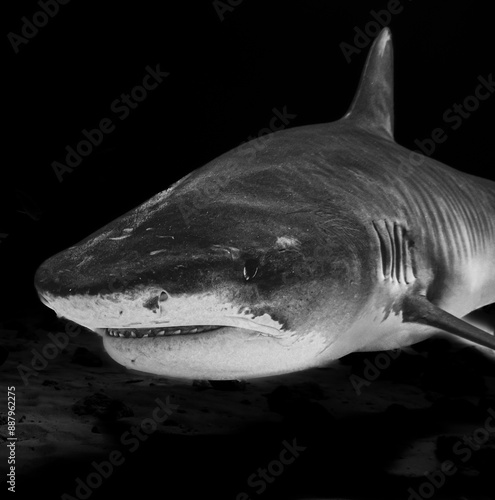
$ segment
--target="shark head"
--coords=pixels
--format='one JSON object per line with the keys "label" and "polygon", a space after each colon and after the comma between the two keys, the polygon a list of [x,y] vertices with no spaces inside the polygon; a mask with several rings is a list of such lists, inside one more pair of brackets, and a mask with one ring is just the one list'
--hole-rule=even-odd
{"label": "shark head", "polygon": [[[330,207],[322,210],[317,220],[331,214],[336,222],[319,227],[314,220],[315,214],[303,201],[294,184],[287,179],[286,169],[274,168],[270,155],[253,163],[251,156],[237,150],[217,159],[75,245],[45,261],[36,272],[35,284],[42,302],[59,314],[102,335],[105,348],[112,358],[127,367],[162,375],[190,378],[229,379],[278,374],[320,365],[343,354],[339,338],[351,328],[366,290],[361,262],[367,249],[348,237],[359,231],[352,220]],[[278,140],[289,142],[290,134]]]}
{"label": "shark head", "polygon": [[[385,29],[371,50],[359,90],[348,114],[339,122],[275,132],[261,144],[249,143],[221,156],[78,243],[44,262],[38,270],[34,282],[42,302],[59,314],[102,335],[105,349],[116,361],[129,368],[167,376],[216,379],[248,378],[291,372],[325,364],[358,348],[364,314],[375,276],[377,259],[371,257],[378,246],[362,223],[362,212],[349,210],[341,201],[349,197],[346,175],[340,167],[348,151],[359,147],[352,143],[353,133],[375,127],[378,138],[391,143],[391,45],[389,31]],[[328,161],[336,173],[336,180],[328,179]],[[337,192],[331,189],[338,180],[345,186]],[[324,149],[327,157],[323,163],[317,161]]]}

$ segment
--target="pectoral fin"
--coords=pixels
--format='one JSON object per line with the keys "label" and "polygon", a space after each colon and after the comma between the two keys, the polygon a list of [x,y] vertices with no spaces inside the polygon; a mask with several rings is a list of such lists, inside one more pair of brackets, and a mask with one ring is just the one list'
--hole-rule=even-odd
{"label": "pectoral fin", "polygon": [[411,296],[404,299],[403,308],[403,322],[425,324],[442,330],[485,347],[495,350],[495,336],[473,325],[462,319],[456,317],[434,305],[423,296]]}

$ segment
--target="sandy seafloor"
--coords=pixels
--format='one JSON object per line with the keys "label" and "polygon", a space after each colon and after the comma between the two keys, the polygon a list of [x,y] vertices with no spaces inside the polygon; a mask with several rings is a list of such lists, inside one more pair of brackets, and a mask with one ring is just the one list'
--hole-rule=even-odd
{"label": "sandy seafloor", "polygon": [[[475,349],[436,338],[397,353],[353,354],[324,368],[243,382],[213,383],[162,378],[127,370],[113,361],[103,350],[100,336],[84,330],[41,368],[21,378],[18,366],[32,367],[33,351],[40,352],[52,342],[48,333],[63,332],[66,325],[48,312],[0,322],[2,398],[0,436],[4,456],[7,440],[7,386],[16,386],[16,496],[10,498],[56,498],[229,499],[401,499],[418,498],[486,500],[495,498],[495,417],[495,364]],[[112,472],[96,473],[95,465],[108,461],[110,457],[120,457]],[[160,413],[161,422],[150,421],[159,398],[168,410]],[[135,438],[130,434],[143,424],[145,430]],[[6,484],[3,480],[1,498],[9,498]],[[4,481],[7,464],[3,457],[0,467]],[[298,450],[282,452],[295,444]],[[378,365],[379,376],[369,367]]]}

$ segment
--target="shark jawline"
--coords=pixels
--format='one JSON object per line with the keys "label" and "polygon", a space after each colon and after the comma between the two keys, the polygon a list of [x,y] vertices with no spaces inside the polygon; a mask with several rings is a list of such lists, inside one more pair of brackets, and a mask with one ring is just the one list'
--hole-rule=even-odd
{"label": "shark jawline", "polygon": [[157,323],[153,322],[147,323],[109,324],[86,326],[91,330],[103,337],[122,338],[147,338],[181,336],[197,336],[211,332],[218,333],[219,330],[224,329],[237,330],[251,333],[257,335],[276,338],[280,338],[291,332],[278,326],[262,324],[247,318],[228,316],[223,317],[217,316],[210,318],[196,318],[198,322],[188,321],[183,321],[163,322]]}
{"label": "shark jawline", "polygon": [[108,327],[100,330],[110,337],[121,338],[144,338],[163,337],[179,335],[196,335],[212,331],[221,329],[226,327],[219,325],[190,325],[182,326],[179,325],[175,326],[160,327],[148,328],[116,328]]}
{"label": "shark jawline", "polygon": [[284,331],[260,325],[258,326],[249,322],[240,325],[207,323],[195,324],[183,324],[152,326],[109,326],[102,328],[93,328],[94,331],[104,337],[109,337],[115,339],[148,339],[178,337],[195,337],[206,336],[211,333],[221,333],[221,330],[236,330],[255,335],[276,338],[280,338]]}

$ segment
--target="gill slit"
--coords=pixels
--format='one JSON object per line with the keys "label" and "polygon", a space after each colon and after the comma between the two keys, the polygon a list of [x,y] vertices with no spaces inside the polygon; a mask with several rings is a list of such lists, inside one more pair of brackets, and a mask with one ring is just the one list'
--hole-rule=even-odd
{"label": "gill slit", "polygon": [[381,272],[385,281],[389,280],[396,283],[409,285],[416,280],[416,267],[413,252],[413,243],[406,228],[402,224],[395,222],[393,223],[387,220],[381,221],[373,221],[373,226],[378,238],[381,264]]}

